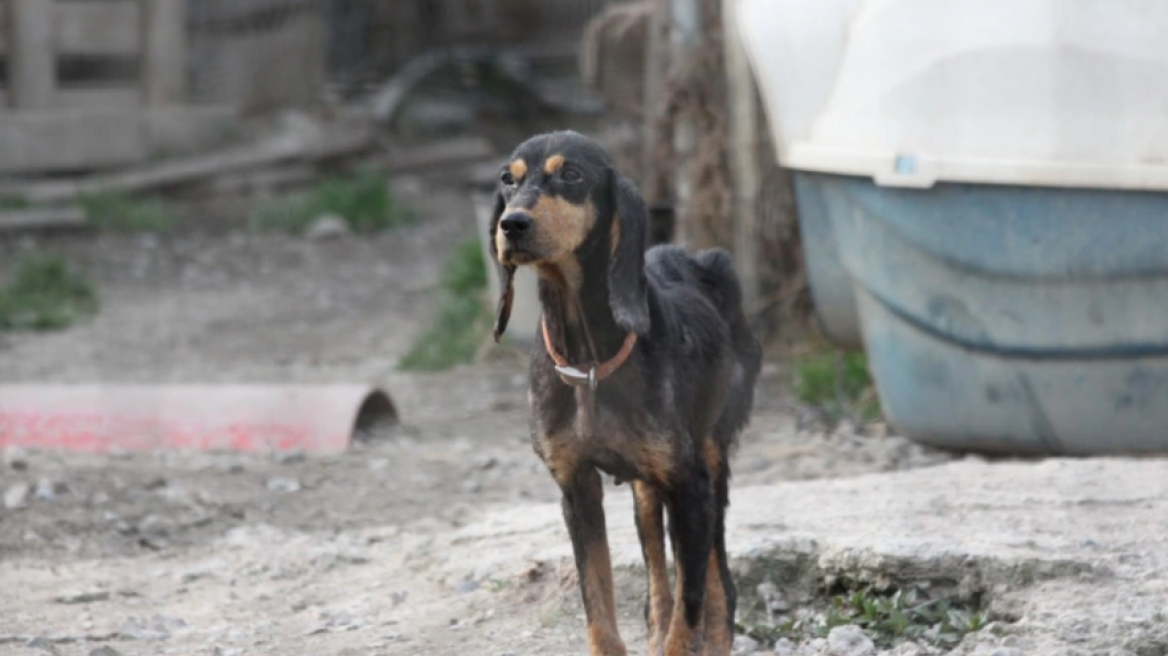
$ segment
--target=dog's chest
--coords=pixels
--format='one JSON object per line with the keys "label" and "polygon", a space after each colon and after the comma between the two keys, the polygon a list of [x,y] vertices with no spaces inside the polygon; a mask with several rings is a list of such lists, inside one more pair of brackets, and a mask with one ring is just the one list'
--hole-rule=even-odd
{"label": "dog's chest", "polygon": [[535,437],[537,449],[543,458],[553,469],[591,465],[619,479],[658,481],[667,480],[674,463],[674,446],[667,433],[643,416],[618,416],[600,402],[590,410],[581,397],[569,422],[546,431],[537,421]]}

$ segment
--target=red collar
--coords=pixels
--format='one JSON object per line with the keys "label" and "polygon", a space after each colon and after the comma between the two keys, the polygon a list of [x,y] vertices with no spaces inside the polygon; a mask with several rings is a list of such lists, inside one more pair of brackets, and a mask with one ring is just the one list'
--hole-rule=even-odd
{"label": "red collar", "polygon": [[636,332],[631,332],[627,335],[621,348],[614,357],[598,366],[594,363],[586,363],[582,369],[569,365],[566,359],[555,350],[549,334],[545,318],[541,316],[541,328],[546,351],[556,364],[556,370],[560,377],[566,384],[577,387],[587,386],[595,390],[597,383],[607,378],[623,365],[631,353],[637,339]]}

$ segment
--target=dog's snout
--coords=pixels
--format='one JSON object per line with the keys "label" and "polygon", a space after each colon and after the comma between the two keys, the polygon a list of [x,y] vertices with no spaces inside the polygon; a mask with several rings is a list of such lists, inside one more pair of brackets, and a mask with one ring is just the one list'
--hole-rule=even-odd
{"label": "dog's snout", "polygon": [[513,212],[503,217],[500,222],[500,227],[508,239],[516,239],[525,235],[530,229],[533,223],[531,215],[521,212]]}

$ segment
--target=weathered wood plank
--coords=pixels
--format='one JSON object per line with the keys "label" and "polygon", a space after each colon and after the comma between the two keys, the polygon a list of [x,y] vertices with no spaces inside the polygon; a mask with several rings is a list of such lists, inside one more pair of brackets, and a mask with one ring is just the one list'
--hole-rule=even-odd
{"label": "weathered wood plank", "polygon": [[[147,165],[113,172],[96,174],[72,180],[0,186],[0,193],[18,194],[34,202],[55,202],[72,200],[82,195],[108,190],[117,190],[131,193],[177,185],[187,184],[229,173],[296,161],[324,160],[367,151],[374,143],[374,132],[364,129],[346,129],[307,138],[275,138],[259,144],[247,145],[210,153],[156,162]],[[142,128],[144,114],[131,115],[140,134],[148,132]],[[3,132],[0,132],[0,155],[3,154]]]}
{"label": "weathered wood plank", "polygon": [[85,213],[80,207],[72,206],[12,210],[0,211],[0,233],[7,231],[76,227],[87,225],[87,217]]}
{"label": "weathered wood plank", "polygon": [[139,106],[142,92],[136,87],[69,87],[57,89],[54,95],[53,107],[64,109],[124,109],[135,108]]}
{"label": "weathered wood plank", "polygon": [[135,113],[122,110],[59,110],[50,112],[37,111],[6,113],[0,119],[0,173],[25,173],[49,170],[68,170],[120,165],[141,161],[147,154],[146,142],[140,117]]}
{"label": "weathered wood plank", "polygon": [[66,0],[40,0],[45,4],[55,5],[55,45],[58,53],[68,55],[136,55],[141,47],[140,6],[132,0],[125,0],[118,2],[73,2]]}
{"label": "weathered wood plank", "polygon": [[54,18],[53,3],[46,0],[7,0],[9,49],[9,96],[14,106],[25,109],[42,109],[50,107],[53,100],[56,76],[56,58],[54,48]]}
{"label": "weathered wood plank", "polygon": [[0,174],[26,174],[80,171],[137,164],[164,154],[188,153],[219,145],[234,125],[236,116],[232,108],[220,105],[204,106],[175,106],[144,110],[128,108],[94,108],[30,112],[0,112]]}
{"label": "weathered wood plank", "polygon": [[181,102],[185,99],[185,77],[184,70],[187,49],[185,25],[185,0],[140,0],[143,53],[143,65],[142,78],[144,99],[148,105],[163,105]]}
{"label": "weathered wood plank", "polygon": [[[52,103],[52,107],[66,109],[110,109],[135,108],[140,105],[141,91],[136,87],[108,87],[96,88],[74,87],[55,89]],[[0,112],[9,105],[10,96],[5,89],[0,89]]]}

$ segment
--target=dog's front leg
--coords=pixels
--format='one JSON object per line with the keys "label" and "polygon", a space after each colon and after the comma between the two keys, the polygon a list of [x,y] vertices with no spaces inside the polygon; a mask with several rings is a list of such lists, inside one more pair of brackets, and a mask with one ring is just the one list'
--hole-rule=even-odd
{"label": "dog's front leg", "polygon": [[649,635],[649,656],[663,656],[663,650],[673,612],[673,601],[666,560],[665,529],[662,513],[663,505],[659,492],[648,483],[641,481],[632,481],[636,511],[636,524],[648,575],[648,595],[645,612]]}
{"label": "dog's front leg", "polygon": [[626,651],[617,627],[612,572],[603,505],[603,490],[601,477],[593,467],[584,466],[561,483],[563,515],[571,538],[587,620],[591,656],[626,656]]}

